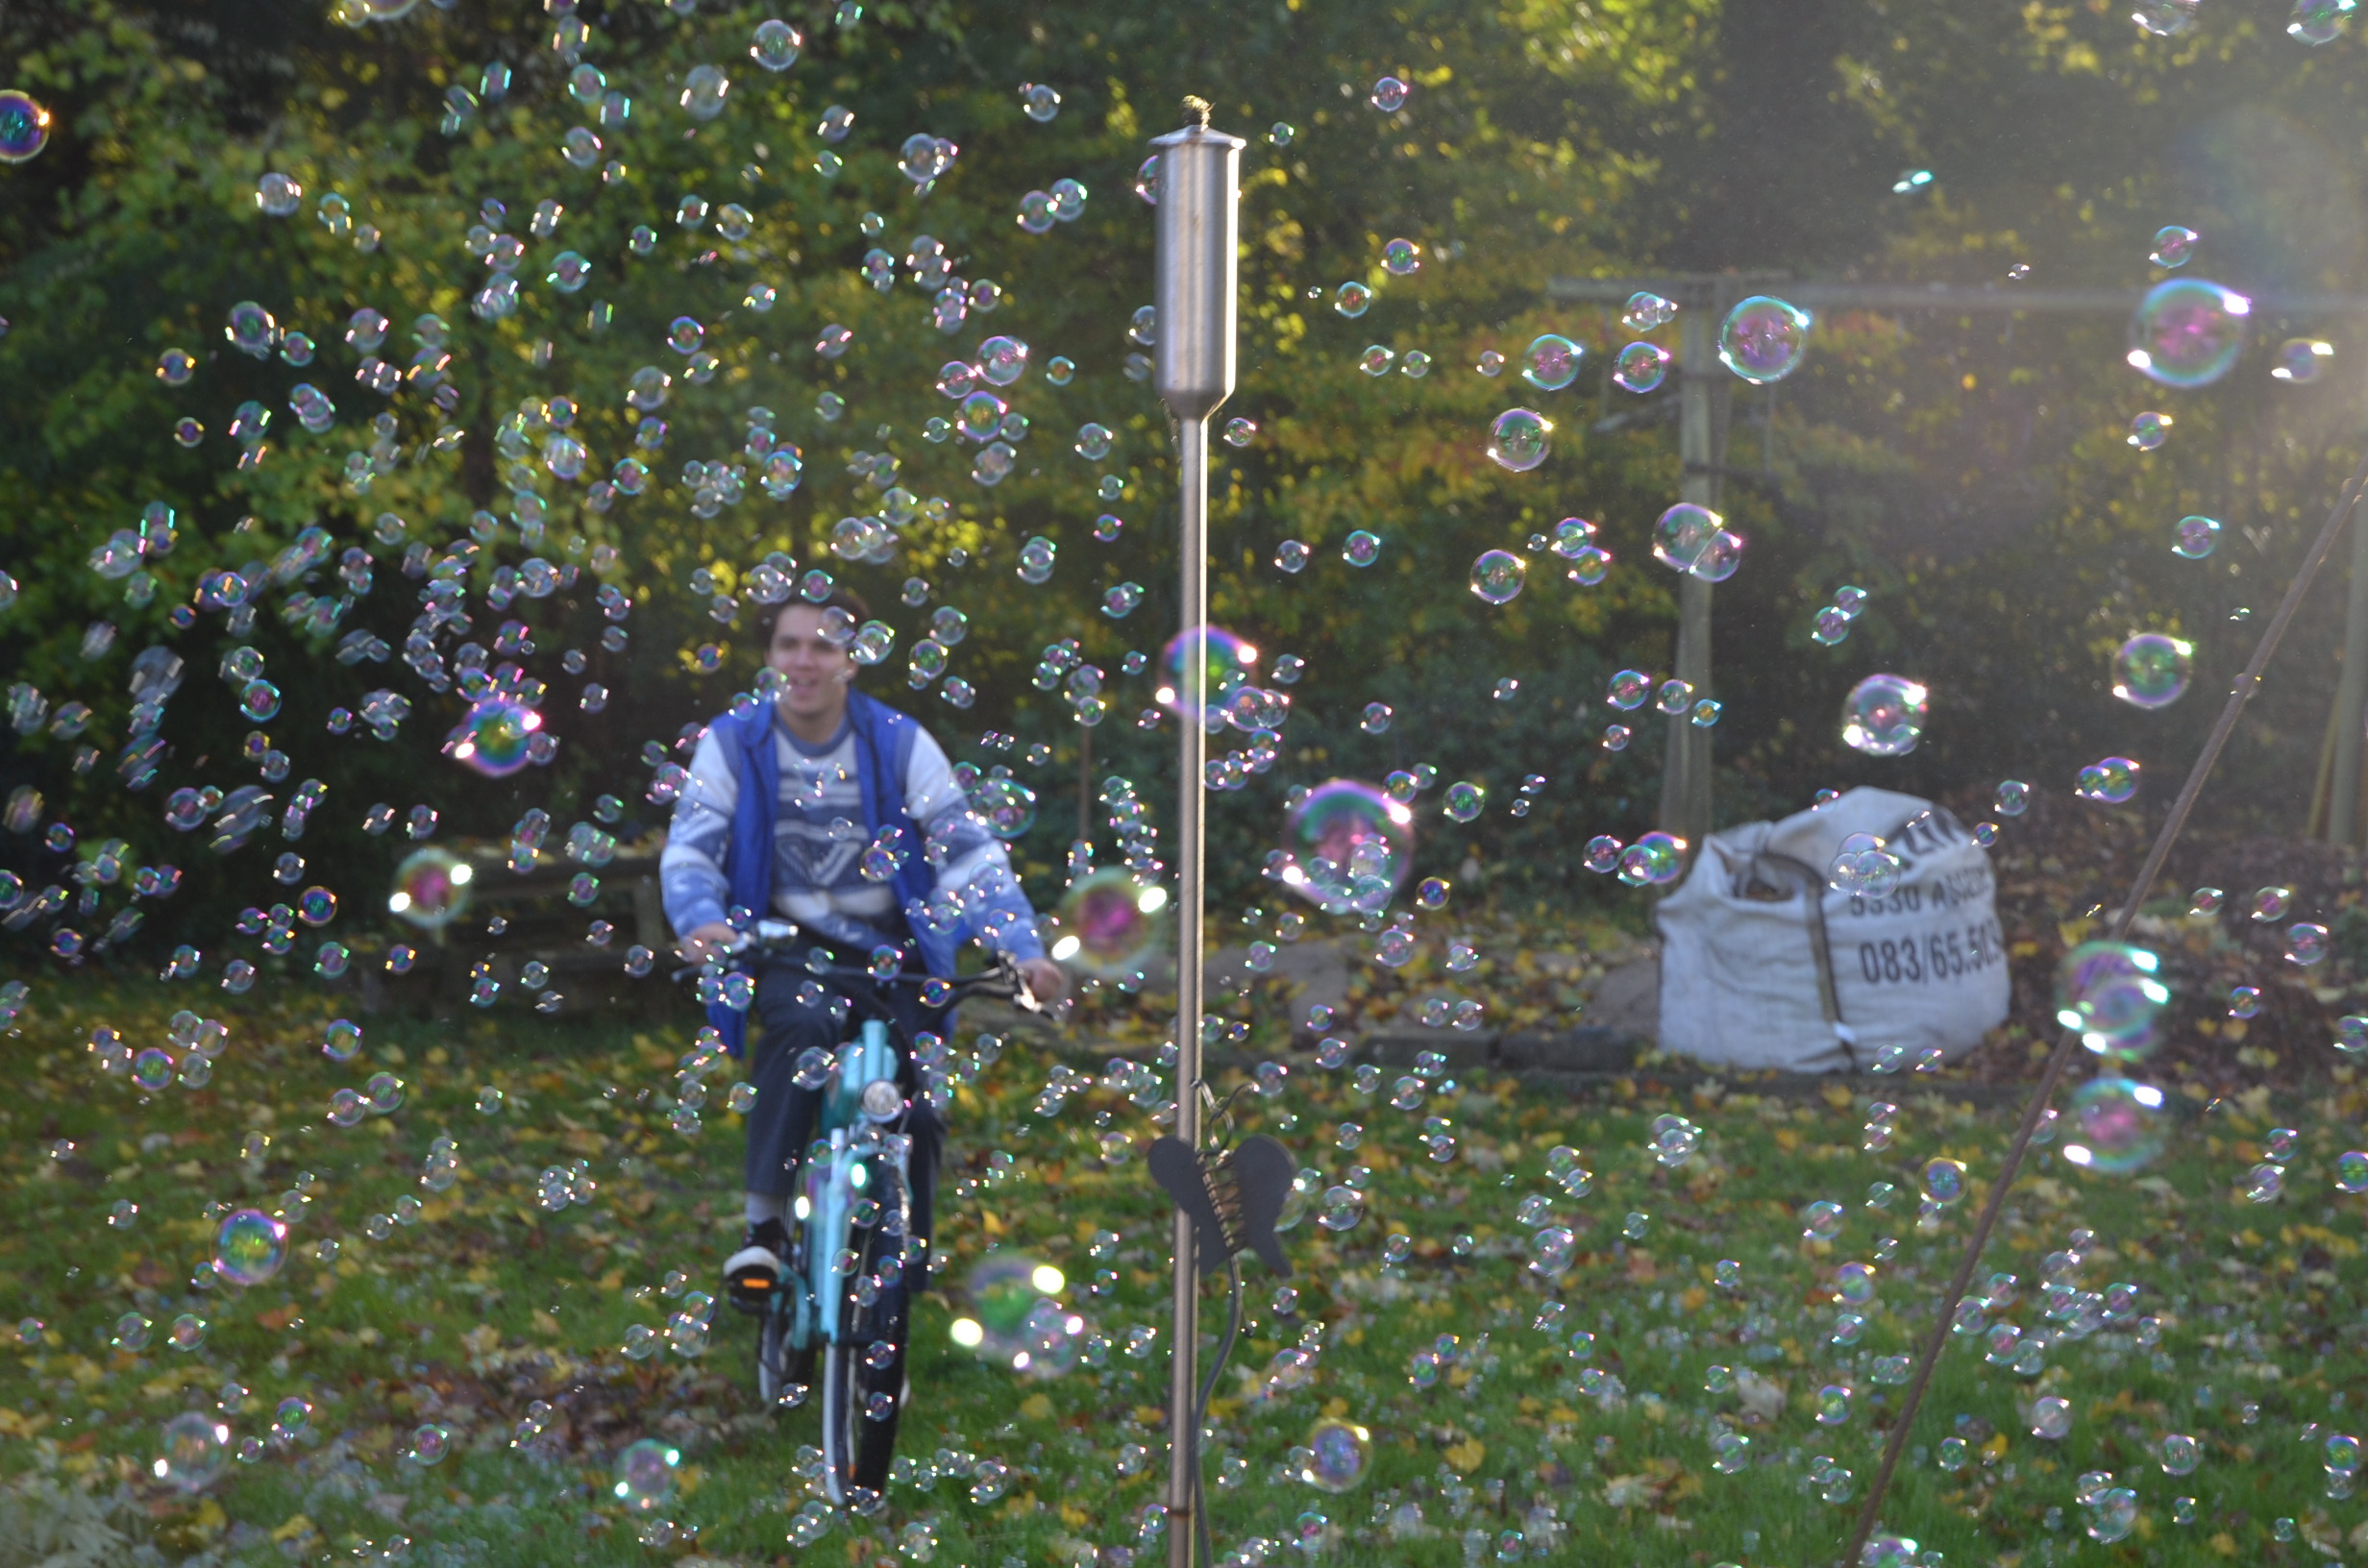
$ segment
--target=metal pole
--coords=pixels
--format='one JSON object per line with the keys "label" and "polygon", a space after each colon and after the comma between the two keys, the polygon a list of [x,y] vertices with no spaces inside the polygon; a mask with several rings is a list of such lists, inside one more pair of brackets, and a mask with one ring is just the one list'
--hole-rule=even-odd
{"label": "metal pole", "polygon": [[[1179,484],[1179,619],[1184,653],[1176,688],[1179,723],[1177,834],[1177,990],[1174,1136],[1197,1154],[1200,1143],[1206,730],[1201,717],[1207,697],[1207,421],[1235,387],[1239,156],[1246,142],[1208,128],[1209,105],[1186,99],[1198,123],[1153,140],[1160,153],[1157,196],[1155,389],[1176,420]],[[1171,1460],[1166,1508],[1171,1568],[1192,1568],[1198,1501],[1197,1360],[1197,1272],[1191,1220],[1180,1209],[1173,1215],[1172,1380],[1169,1411]]]}
{"label": "metal pole", "polygon": [[2361,838],[2358,806],[2361,782],[2364,724],[2368,724],[2368,517],[2356,517],[2353,526],[2353,546],[2343,656],[2335,703],[2333,762],[2328,821],[2328,843],[2356,847]]}
{"label": "metal pole", "polygon": [[[1681,500],[1716,511],[1720,497],[1714,399],[1719,369],[1713,345],[1720,298],[1714,289],[1689,291],[1680,317],[1680,396]],[[1687,843],[1690,852],[1698,850],[1712,823],[1711,732],[1680,717],[1669,720],[1660,818],[1663,829]],[[1689,575],[1680,580],[1679,618],[1674,674],[1707,697],[1711,679],[1712,584]]]}

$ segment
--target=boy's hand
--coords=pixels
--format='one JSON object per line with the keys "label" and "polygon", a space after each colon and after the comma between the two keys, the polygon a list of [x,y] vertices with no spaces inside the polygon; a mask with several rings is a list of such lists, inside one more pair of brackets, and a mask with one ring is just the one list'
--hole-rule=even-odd
{"label": "boy's hand", "polygon": [[1037,958],[1020,962],[1019,968],[1031,992],[1039,1003],[1048,1006],[1057,1002],[1068,993],[1070,977],[1060,966],[1047,959]]}
{"label": "boy's hand", "polygon": [[738,939],[739,934],[728,924],[722,922],[711,922],[694,929],[683,937],[678,952],[687,964],[700,965],[721,959]]}

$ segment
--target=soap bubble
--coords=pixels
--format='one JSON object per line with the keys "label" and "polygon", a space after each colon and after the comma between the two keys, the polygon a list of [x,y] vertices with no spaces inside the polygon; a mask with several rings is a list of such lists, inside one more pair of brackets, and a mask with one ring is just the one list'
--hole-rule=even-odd
{"label": "soap bubble", "polygon": [[1578,375],[1584,352],[1580,346],[1564,336],[1548,333],[1536,337],[1523,353],[1521,378],[1540,390],[1553,391],[1567,387]]}
{"label": "soap bubble", "polygon": [[1306,1452],[1300,1465],[1300,1480],[1327,1493],[1340,1494],[1353,1489],[1363,1478],[1370,1460],[1370,1435],[1367,1429],[1338,1417],[1325,1417],[1314,1423],[1303,1446]]}
{"label": "soap bubble", "polygon": [[2191,258],[2195,245],[2201,237],[2195,230],[2179,225],[2170,225],[2159,229],[2154,237],[2150,257],[2154,264],[2166,268],[2176,268],[2183,265]]}
{"label": "soap bubble", "polygon": [[2173,416],[2157,411],[2142,411],[2132,419],[2127,437],[2128,444],[2143,452],[2158,451],[2167,440],[2168,434],[2175,422]]}
{"label": "soap bubble", "polygon": [[2111,756],[2082,768],[2075,790],[2082,797],[2105,803],[2123,804],[2135,796],[2141,765],[2133,759]]}
{"label": "soap bubble", "polygon": [[1139,887],[1128,872],[1115,866],[1081,878],[1067,891],[1059,907],[1061,940],[1053,954],[1064,965],[1098,976],[1127,976],[1144,968],[1162,944],[1165,893]]}
{"label": "soap bubble", "polygon": [[[1161,666],[1168,675],[1157,696],[1162,706],[1187,719],[1197,719],[1221,708],[1232,690],[1246,681],[1257,659],[1257,650],[1240,637],[1219,626],[1188,629],[1170,641],[1163,652]],[[1187,646],[1197,650],[1205,666],[1204,706],[1199,713],[1188,713],[1181,707]]]}
{"label": "soap bubble", "polygon": [[1373,290],[1362,282],[1348,281],[1340,284],[1335,292],[1334,306],[1337,313],[1348,319],[1360,318],[1369,309],[1373,298]]}
{"label": "soap bubble", "polygon": [[412,925],[431,930],[440,928],[464,913],[470,902],[475,870],[469,862],[442,848],[427,847],[413,853],[399,865],[387,906],[390,912]]}
{"label": "soap bubble", "polygon": [[258,182],[256,200],[258,208],[267,215],[281,217],[291,215],[301,207],[304,192],[302,184],[283,172],[266,172]]}
{"label": "soap bubble", "polygon": [[1766,296],[1753,296],[1739,303],[1729,313],[1720,330],[1718,351],[1722,362],[1739,377],[1754,385],[1777,381],[1796,369],[1806,349],[1811,321],[1807,314],[1784,301]]}
{"label": "soap bubble", "polygon": [[2344,1192],[2356,1195],[2368,1191],[2368,1151],[2348,1151],[2338,1157],[2336,1164],[2336,1186]]}
{"label": "soap bubble", "polygon": [[1525,563],[1520,557],[1502,550],[1489,550],[1476,558],[1470,572],[1470,589],[1473,594],[1493,606],[1507,603],[1521,592],[1525,576]]}
{"label": "soap bubble", "polygon": [[1675,318],[1679,308],[1675,303],[1650,291],[1641,291],[1632,295],[1625,305],[1621,318],[1622,325],[1630,331],[1641,333],[1658,329]]}
{"label": "soap bubble", "polygon": [[777,17],[759,22],[752,34],[749,53],[762,68],[777,73],[787,69],[798,61],[804,40],[797,28]]}
{"label": "soap bubble", "polygon": [[2286,31],[2298,41],[2310,46],[2318,46],[2331,41],[2342,34],[2356,6],[2356,0],[2296,0]]}
{"label": "soap bubble", "polygon": [[1676,571],[1693,572],[1714,541],[1723,530],[1723,521],[1718,514],[1694,503],[1681,502],[1666,509],[1656,523],[1653,548],[1656,558]]}
{"label": "soap bubble", "polygon": [[1860,897],[1878,898],[1886,896],[1896,887],[1903,866],[1900,857],[1889,850],[1885,841],[1874,834],[1855,833],[1845,837],[1829,870],[1828,882],[1831,889]]}
{"label": "soap bubble", "polygon": [[1372,911],[1386,904],[1409,870],[1413,846],[1412,810],[1372,786],[1352,779],[1333,778],[1314,787],[1286,819],[1282,845],[1292,859],[1281,873],[1284,883],[1318,903]]}
{"label": "soap bubble", "polygon": [[1368,530],[1358,529],[1352,531],[1344,542],[1343,558],[1349,565],[1360,568],[1369,567],[1377,561],[1381,543],[1378,537]]}
{"label": "soap bubble", "polygon": [[2191,673],[2192,646],[2183,640],[2158,633],[2143,633],[2131,637],[2115,654],[2113,695],[2118,698],[2139,708],[2157,709],[2176,701],[2186,690]]}
{"label": "soap bubble", "polygon": [[212,1264],[215,1274],[235,1286],[253,1286],[268,1282],[279,1273],[286,1259],[286,1226],[261,1211],[250,1208],[233,1211],[220,1221],[216,1231]]}
{"label": "soap bubble", "polygon": [[676,1472],[680,1460],[680,1450],[656,1439],[644,1437],[627,1446],[618,1456],[613,1466],[612,1495],[629,1511],[648,1513],[663,1506],[676,1490]]}
{"label": "soap bubble", "polygon": [[360,1027],[344,1018],[331,1020],[325,1031],[324,1053],[331,1061],[341,1062],[350,1061],[359,1051],[362,1041],[362,1031]]}
{"label": "soap bubble", "polygon": [[1481,786],[1468,781],[1459,781],[1449,786],[1444,796],[1444,812],[1450,819],[1459,822],[1469,822],[1479,816],[1485,802],[1485,792]]}
{"label": "soap bubble", "polygon": [[1640,394],[1650,392],[1660,386],[1665,379],[1670,355],[1657,345],[1647,342],[1633,342],[1621,349],[1615,361],[1613,380],[1625,390]]}
{"label": "soap bubble", "polygon": [[995,838],[1009,841],[1021,838],[1035,821],[1037,795],[1025,785],[1014,778],[990,776],[980,780],[969,793],[972,809],[983,820]]}
{"label": "soap bubble", "polygon": [[2155,953],[2127,943],[2090,941],[2074,947],[2059,965],[2056,986],[2057,1021],[2079,1034],[2084,1048],[2111,1060],[2134,1060],[2147,1054],[2154,1045],[2157,1015],[2169,1001],[2169,991],[2159,978],[2160,962]]}
{"label": "soap bubble", "polygon": [[1929,694],[1924,685],[1895,674],[1880,674],[1866,676],[1855,685],[1844,702],[1841,739],[1852,748],[1872,756],[1896,757],[1912,753],[1920,742],[1929,711]]}
{"label": "soap bubble", "polygon": [[1678,879],[1685,868],[1686,844],[1671,835],[1657,830],[1643,835],[1620,853],[1617,869],[1618,880],[1631,887],[1665,886]]}
{"label": "soap bubble", "polygon": [[678,101],[692,119],[703,122],[715,119],[724,110],[730,85],[726,73],[713,64],[702,64],[692,68],[684,77],[684,85]]}
{"label": "soap bubble", "polygon": [[1385,244],[1382,255],[1382,263],[1385,270],[1394,277],[1409,277],[1420,269],[1420,248],[1416,242],[1403,238],[1393,238]]}
{"label": "soap bubble", "polygon": [[38,155],[46,145],[52,122],[51,112],[22,89],[0,89],[0,163],[22,163]]}
{"label": "soap bubble", "polygon": [[2332,345],[2322,340],[2299,338],[2286,339],[2274,354],[2270,374],[2274,379],[2296,384],[2309,384],[2320,378],[2333,353]]}
{"label": "soap bubble", "polygon": [[2144,1167],[2159,1154],[2167,1139],[2163,1092],[2158,1088],[2114,1075],[2091,1080],[2073,1093],[2066,1114],[2073,1128],[2061,1153],[2068,1164],[2104,1174],[2126,1174]]}
{"label": "soap bubble", "polygon": [[449,739],[451,756],[486,777],[505,777],[524,768],[531,758],[533,740],[544,723],[540,712],[507,698],[488,697],[474,703]]}
{"label": "soap bubble", "polygon": [[1537,1231],[1533,1237],[1529,1268],[1545,1279],[1556,1278],[1568,1271],[1574,1260],[1576,1249],[1575,1234],[1566,1226],[1547,1226]]}
{"label": "soap bubble", "polygon": [[2218,521],[2205,516],[2191,515],[2181,519],[2175,529],[2174,552],[2183,558],[2198,560],[2210,556],[2216,549],[2223,527]]}
{"label": "soap bubble", "polygon": [[160,1433],[159,1453],[152,1466],[152,1476],[178,1490],[193,1493],[204,1489],[221,1469],[230,1436],[228,1426],[200,1411],[185,1411],[164,1422]]}
{"label": "soap bubble", "polygon": [[2232,367],[2243,348],[2252,300],[2213,282],[2178,278],[2154,286],[2143,299],[2130,324],[2128,362],[2157,383],[2189,390],[2215,382]]}
{"label": "soap bubble", "polygon": [[1411,89],[1407,84],[1394,76],[1385,75],[1377,79],[1369,96],[1369,106],[1385,113],[1394,113],[1404,107]]}
{"label": "soap bubble", "polygon": [[1014,1252],[998,1252],[981,1261],[967,1277],[966,1289],[969,1313],[952,1324],[953,1341],[992,1364],[1042,1376],[1065,1369],[1061,1352],[1073,1355],[1055,1298],[1067,1284],[1059,1268]]}
{"label": "soap bubble", "polygon": [[1057,116],[1062,101],[1062,96],[1057,89],[1047,84],[1022,84],[1020,90],[1023,101],[1024,113],[1032,121],[1040,124],[1048,123]]}
{"label": "soap bubble", "polygon": [[1831,1242],[1839,1236],[1844,1222],[1844,1212],[1840,1204],[1830,1200],[1817,1200],[1806,1206],[1801,1213],[1804,1239]]}
{"label": "soap bubble", "polygon": [[2181,36],[2192,28],[2202,0],[2136,0],[2132,18],[2149,34],[2164,37]]}
{"label": "soap bubble", "polygon": [[2158,1463],[2165,1475],[2185,1476],[2197,1469],[2202,1459],[2202,1448],[2199,1440],[2188,1434],[2175,1433],[2164,1434],[2158,1447]]}
{"label": "soap bubble", "polygon": [[1534,411],[1523,407],[1514,407],[1499,414],[1492,426],[1487,452],[1492,461],[1511,472],[1527,472],[1539,466],[1549,455],[1552,423]]}
{"label": "soap bubble", "polygon": [[2029,1424],[2032,1435],[2049,1440],[2059,1440],[2068,1434],[2072,1422],[2072,1408],[2068,1400],[2058,1396],[2048,1395],[2035,1400],[2031,1407]]}

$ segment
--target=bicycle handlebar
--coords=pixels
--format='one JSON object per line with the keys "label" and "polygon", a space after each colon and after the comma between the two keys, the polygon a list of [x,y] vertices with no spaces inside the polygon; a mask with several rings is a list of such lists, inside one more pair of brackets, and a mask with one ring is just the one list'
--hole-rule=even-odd
{"label": "bicycle handlebar", "polygon": [[[934,980],[947,987],[946,1006],[970,996],[984,995],[1014,1002],[1026,1012],[1042,1012],[1042,1007],[1011,955],[998,952],[986,969],[976,974],[948,978],[900,971],[884,977],[862,966],[806,964],[803,970],[818,979],[858,981],[880,986],[898,985],[925,986]],[[754,956],[782,954],[794,950],[802,939],[801,928],[789,922],[760,920],[753,931],[742,933],[739,943],[724,952],[723,967],[749,972],[746,961]],[[707,966],[694,965],[672,971],[671,980],[678,986],[697,978]]]}

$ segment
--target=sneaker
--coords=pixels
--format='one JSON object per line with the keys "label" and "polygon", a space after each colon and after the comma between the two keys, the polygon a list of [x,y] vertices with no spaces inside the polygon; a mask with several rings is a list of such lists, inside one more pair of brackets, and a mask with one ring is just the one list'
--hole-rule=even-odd
{"label": "sneaker", "polygon": [[728,1297],[738,1311],[760,1313],[767,1311],[786,1272],[791,1244],[782,1220],[768,1218],[746,1227],[741,1247],[725,1263],[725,1279]]}

